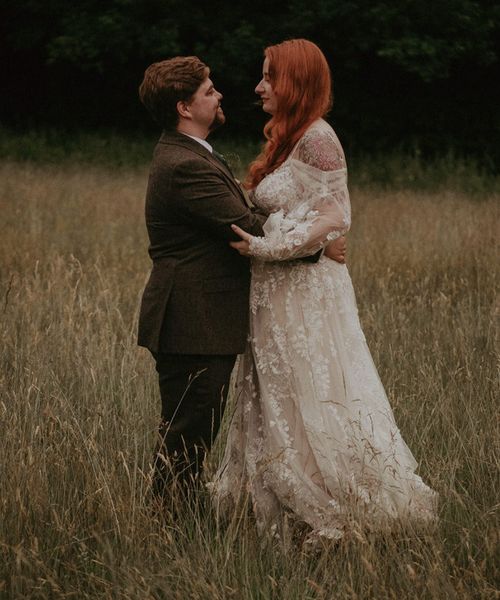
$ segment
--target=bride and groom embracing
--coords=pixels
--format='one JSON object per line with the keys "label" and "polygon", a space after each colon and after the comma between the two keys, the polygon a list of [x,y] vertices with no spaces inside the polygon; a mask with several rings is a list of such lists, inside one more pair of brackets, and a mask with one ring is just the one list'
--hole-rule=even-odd
{"label": "bride and groom embracing", "polygon": [[223,459],[209,487],[219,510],[230,513],[242,498],[249,498],[259,530],[279,529],[284,513],[308,527],[311,537],[341,538],[354,514],[362,517],[369,527],[384,527],[396,520],[428,522],[435,518],[436,495],[415,472],[416,462],[401,436],[360,327],[353,288],[345,262],[345,235],[350,225],[350,208],[344,152],[334,130],[323,118],[332,105],[330,69],[319,47],[306,40],[291,40],[266,48],[262,79],[256,88],[264,111],[271,115],[264,129],[267,144],[250,167],[245,184],[251,204],[222,157],[207,142],[208,133],[226,121],[220,104],[222,97],[210,79],[208,67],[195,57],[178,57],[150,65],[140,88],[140,99],[163,130],[153,156],[146,199],[146,218],[153,268],[142,298],[139,327],[139,344],[148,348],[155,358],[162,401],[160,440],[156,455],[154,489],[158,496],[168,497],[174,487],[190,491],[199,480],[204,457],[218,432],[234,365],[236,406],[232,415]]}

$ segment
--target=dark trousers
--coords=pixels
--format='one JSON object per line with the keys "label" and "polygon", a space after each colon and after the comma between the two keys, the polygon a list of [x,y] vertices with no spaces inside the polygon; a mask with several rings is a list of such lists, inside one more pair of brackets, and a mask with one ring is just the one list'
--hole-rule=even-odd
{"label": "dark trousers", "polygon": [[162,407],[158,446],[155,452],[155,467],[153,491],[157,495],[163,496],[170,493],[172,486],[191,489],[199,480],[206,451],[210,449],[219,429],[225,406],[231,373],[237,355],[181,355],[160,353],[154,355],[159,381]]}

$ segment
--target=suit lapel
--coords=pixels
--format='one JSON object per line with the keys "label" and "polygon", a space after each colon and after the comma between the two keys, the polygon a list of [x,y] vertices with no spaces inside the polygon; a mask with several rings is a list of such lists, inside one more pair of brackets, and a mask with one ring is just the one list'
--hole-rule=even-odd
{"label": "suit lapel", "polygon": [[213,165],[216,167],[221,171],[233,181],[235,181],[235,179],[232,173],[229,169],[223,162],[218,159],[211,153],[207,150],[207,154],[206,157],[211,163]]}
{"label": "suit lapel", "polygon": [[219,160],[213,156],[211,152],[200,143],[186,135],[176,132],[168,132],[164,131],[159,139],[159,143],[181,146],[190,150],[207,160],[227,177],[237,190],[242,200],[246,206],[249,206],[247,199],[241,187],[227,167]]}

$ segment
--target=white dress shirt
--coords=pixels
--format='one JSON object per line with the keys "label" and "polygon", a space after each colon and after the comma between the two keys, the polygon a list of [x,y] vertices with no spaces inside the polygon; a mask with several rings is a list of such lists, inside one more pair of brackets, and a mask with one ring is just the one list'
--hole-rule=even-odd
{"label": "white dress shirt", "polygon": [[187,136],[201,144],[203,146],[212,153],[213,153],[213,149],[211,145],[204,139],[181,132],[180,133]]}

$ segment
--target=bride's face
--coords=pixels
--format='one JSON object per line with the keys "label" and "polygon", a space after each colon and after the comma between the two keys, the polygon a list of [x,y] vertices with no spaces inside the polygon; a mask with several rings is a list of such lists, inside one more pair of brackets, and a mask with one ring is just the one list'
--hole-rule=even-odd
{"label": "bride's face", "polygon": [[262,101],[262,107],[264,111],[272,115],[276,114],[277,106],[277,99],[272,87],[269,74],[269,59],[266,57],[263,64],[263,75],[261,80],[255,89],[255,91],[260,97]]}

